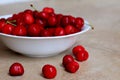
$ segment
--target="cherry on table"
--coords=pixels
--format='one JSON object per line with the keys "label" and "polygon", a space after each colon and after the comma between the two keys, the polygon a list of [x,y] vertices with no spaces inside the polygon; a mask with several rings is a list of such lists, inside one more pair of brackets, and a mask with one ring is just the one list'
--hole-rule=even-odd
{"label": "cherry on table", "polygon": [[77,45],[73,47],[72,52],[75,56],[78,52],[81,52],[85,50],[85,48],[81,45]]}
{"label": "cherry on table", "polygon": [[89,58],[89,55],[87,51],[85,50],[83,51],[77,52],[75,55],[75,57],[77,61],[82,61],[80,62],[85,61]]}
{"label": "cherry on table", "polygon": [[75,60],[74,59],[71,55],[65,55],[62,60],[62,63],[64,67],[69,63]]}
{"label": "cherry on table", "polygon": [[50,79],[55,78],[57,74],[57,70],[56,69],[53,65],[47,64],[43,66],[42,69],[42,73],[45,78]]}
{"label": "cherry on table", "polygon": [[20,76],[24,74],[24,68],[22,64],[17,62],[15,63],[14,63],[10,66],[9,70],[9,74],[12,76]]}
{"label": "cherry on table", "polygon": [[80,67],[78,63],[79,62],[73,61],[71,62],[70,62],[65,66],[65,70],[71,73],[76,73],[74,72],[78,71],[79,67]]}

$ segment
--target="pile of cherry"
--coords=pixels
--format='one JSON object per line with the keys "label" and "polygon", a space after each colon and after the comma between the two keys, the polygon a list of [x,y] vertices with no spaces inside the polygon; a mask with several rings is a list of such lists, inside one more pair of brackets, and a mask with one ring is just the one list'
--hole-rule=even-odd
{"label": "pile of cherry", "polygon": [[[64,56],[62,60],[62,63],[61,63],[66,71],[70,73],[74,73],[79,70],[80,66],[81,65],[77,62],[82,62],[87,60],[89,56],[88,52],[87,51],[83,46],[79,45],[78,45],[74,47],[73,47],[72,51],[73,55],[71,55],[69,54]],[[55,66],[50,64],[45,64],[42,68],[42,73],[43,77],[48,78],[46,79],[51,79],[56,77],[57,73],[57,70]],[[17,62],[15,63],[14,63],[10,66],[9,70],[9,74],[12,76],[20,76],[24,74],[24,68],[22,64]]]}
{"label": "pile of cherry", "polygon": [[71,15],[66,15],[55,13],[55,10],[53,8],[49,7],[45,7],[40,11],[35,9],[33,5],[30,6],[35,10],[27,9],[21,12],[14,14],[10,17],[6,18],[8,19],[2,18],[0,20],[0,32],[2,33],[14,35],[19,36],[24,36],[39,37],[44,36],[42,37],[51,36],[59,36],[71,34],[81,31],[82,26],[83,28],[84,23],[84,19],[80,17],[75,17]]}

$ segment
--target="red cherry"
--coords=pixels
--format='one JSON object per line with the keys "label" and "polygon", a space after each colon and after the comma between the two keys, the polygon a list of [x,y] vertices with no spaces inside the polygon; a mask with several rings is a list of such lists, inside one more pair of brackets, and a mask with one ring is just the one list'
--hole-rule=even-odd
{"label": "red cherry", "polygon": [[75,73],[79,68],[79,64],[75,61],[71,61],[73,62],[69,62],[65,67],[66,71],[70,72],[71,73]]}
{"label": "red cherry", "polygon": [[35,10],[34,12],[33,10],[33,14],[34,18],[38,18],[39,16],[39,12]]}
{"label": "red cherry", "polygon": [[55,26],[57,24],[57,20],[55,16],[51,16],[48,18],[48,22],[49,26]]}
{"label": "red cherry", "polygon": [[56,27],[58,28],[55,28],[55,32],[54,35],[57,36],[61,36],[65,35],[65,31],[64,28],[60,27]]}
{"label": "red cherry", "polygon": [[13,20],[17,20],[19,18],[19,14],[13,14],[12,16]]}
{"label": "red cherry", "polygon": [[72,16],[69,16],[70,23],[71,25],[75,25],[75,22],[76,18]]}
{"label": "red cherry", "polygon": [[6,24],[6,22],[1,20],[0,23],[0,31],[1,33],[2,29]]}
{"label": "red cherry", "polygon": [[40,32],[43,30],[43,26],[36,24],[31,24],[28,28],[28,34],[31,36],[35,37],[36,36],[40,36]]}
{"label": "red cherry", "polygon": [[24,21],[25,19],[24,20],[25,16],[24,18],[24,13],[20,13],[14,16],[13,14],[13,19],[16,20],[16,24],[19,25],[24,25],[22,26],[26,25],[26,21]]}
{"label": "red cherry", "polygon": [[24,69],[22,65],[23,64],[18,63],[14,63],[10,66],[9,70],[9,74],[12,76],[20,76],[24,74]]}
{"label": "red cherry", "polygon": [[27,31],[26,27],[22,26],[16,26],[12,32],[14,32],[11,34],[15,35],[20,36],[26,36],[27,35]]}
{"label": "red cherry", "polygon": [[51,30],[45,29],[41,31],[41,36],[46,37],[52,36],[52,33],[49,31]]}
{"label": "red cherry", "polygon": [[76,60],[79,61],[86,61],[88,59],[89,55],[87,51],[85,50],[83,51],[77,52],[75,55]]}
{"label": "red cherry", "polygon": [[65,33],[68,34],[72,34],[76,32],[76,28],[75,27],[71,25],[67,25],[65,28]]}
{"label": "red cherry", "polygon": [[17,21],[17,25],[25,26],[26,24],[24,21],[20,20],[21,21]]}
{"label": "red cherry", "polygon": [[49,13],[49,16],[53,16],[56,17],[56,14],[54,13]]}
{"label": "red cherry", "polygon": [[79,52],[81,52],[85,50],[85,49],[82,45],[78,45],[76,46],[72,49],[72,53],[75,55]]}
{"label": "red cherry", "polygon": [[54,9],[50,7],[44,7],[42,11],[46,13],[54,13]]}
{"label": "red cherry", "polygon": [[9,17],[5,20],[8,21],[13,21],[13,17]]}
{"label": "red cherry", "polygon": [[6,24],[2,29],[2,32],[6,34],[11,34],[14,28],[14,26],[10,24]]}
{"label": "red cherry", "polygon": [[47,20],[45,19],[48,19],[49,15],[49,14],[45,12],[39,12],[38,17],[39,15],[39,18]]}
{"label": "red cherry", "polygon": [[23,12],[26,13],[33,15],[33,11],[29,9],[27,9]]}
{"label": "red cherry", "polygon": [[77,17],[75,21],[75,24],[78,29],[81,30],[82,26],[83,28],[84,23],[84,19],[80,17]]}
{"label": "red cherry", "polygon": [[62,26],[66,26],[70,24],[69,16],[63,16],[61,20],[61,24]]}
{"label": "red cherry", "polygon": [[69,63],[74,61],[74,58],[70,55],[65,55],[63,58],[62,63],[64,67]]}
{"label": "red cherry", "polygon": [[47,64],[45,65],[44,65],[42,69],[42,73],[45,78],[50,79],[55,78],[57,74],[57,70],[56,69],[53,65]]}
{"label": "red cherry", "polygon": [[32,14],[26,13],[24,15],[24,20],[26,24],[30,24],[34,23],[34,19]]}
{"label": "red cherry", "polygon": [[63,16],[62,14],[58,14],[56,15],[57,21],[57,25],[61,25],[61,20]]}
{"label": "red cherry", "polygon": [[51,33],[51,36],[53,36],[55,32],[55,28],[50,28],[46,29]]}
{"label": "red cherry", "polygon": [[5,22],[7,20],[4,18],[0,18],[0,22],[3,22],[1,21]]}
{"label": "red cherry", "polygon": [[44,27],[45,27],[47,23],[46,20],[42,20],[37,18],[35,21],[35,23],[40,25]]}

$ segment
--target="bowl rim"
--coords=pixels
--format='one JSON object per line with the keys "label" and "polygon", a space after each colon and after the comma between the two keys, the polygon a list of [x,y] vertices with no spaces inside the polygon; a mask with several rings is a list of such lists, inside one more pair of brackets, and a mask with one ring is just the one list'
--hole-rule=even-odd
{"label": "bowl rim", "polygon": [[[86,20],[85,19],[85,23],[83,27],[82,26],[82,30],[76,33],[66,35],[60,36],[53,36],[45,37],[39,36],[41,37],[36,37],[22,36],[18,36],[9,34],[1,33],[0,31],[0,35],[3,36],[14,38],[27,39],[52,39],[61,38],[65,38],[73,36],[84,33],[85,32],[86,32],[91,29],[91,27],[88,21]],[[6,15],[4,16],[0,16],[0,18],[6,18],[12,15]]]}

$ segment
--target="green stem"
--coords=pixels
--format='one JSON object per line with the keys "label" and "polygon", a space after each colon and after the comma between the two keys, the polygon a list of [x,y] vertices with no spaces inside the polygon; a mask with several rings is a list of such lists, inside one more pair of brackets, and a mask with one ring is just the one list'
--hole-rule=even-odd
{"label": "green stem", "polygon": [[93,25],[89,24],[91,23],[85,23],[89,26],[90,26],[93,31],[94,29]]}
{"label": "green stem", "polygon": [[11,22],[16,22],[16,20],[12,20],[14,21],[7,21],[5,22],[14,26],[18,26],[16,25]]}
{"label": "green stem", "polygon": [[30,4],[30,5],[35,11],[39,11],[32,5],[34,4]]}
{"label": "green stem", "polygon": [[89,24],[89,26],[90,26],[93,31],[94,29],[93,25]]}

